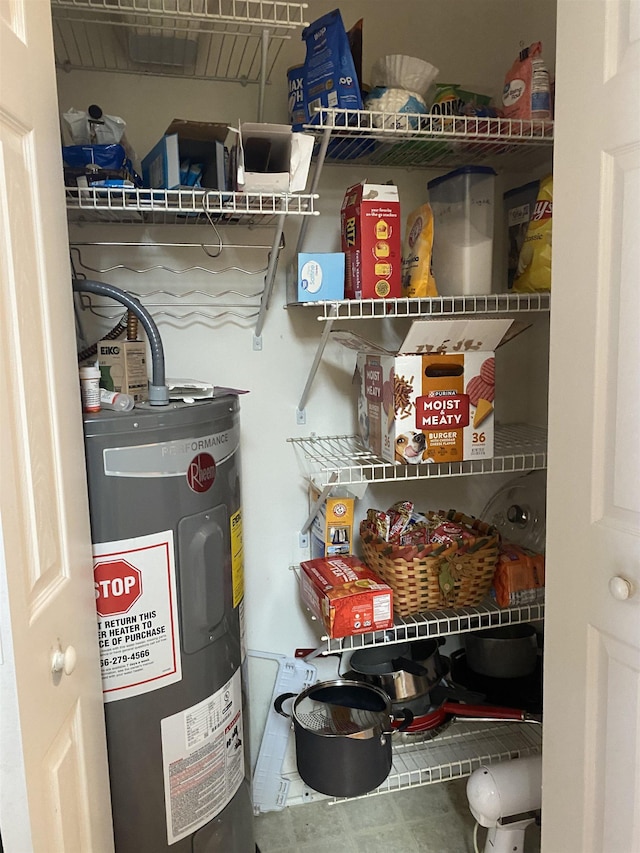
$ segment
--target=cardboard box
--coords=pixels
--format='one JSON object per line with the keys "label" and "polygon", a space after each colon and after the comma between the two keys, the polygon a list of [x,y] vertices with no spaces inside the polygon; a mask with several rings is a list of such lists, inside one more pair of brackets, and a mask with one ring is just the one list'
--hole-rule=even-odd
{"label": "cardboard box", "polygon": [[290,126],[265,123],[241,123],[237,132],[236,153],[236,186],[239,191],[274,193],[303,192],[306,186],[314,143],[314,139],[311,135],[303,133],[293,133]]}
{"label": "cardboard box", "polygon": [[494,454],[495,348],[505,340],[512,320],[421,320],[413,323],[398,352],[390,352],[348,332],[333,332],[334,339],[357,352],[358,418],[361,437],[367,446],[386,461],[406,464],[426,462],[450,462],[492,458]]}
{"label": "cardboard box", "polygon": [[302,601],[325,627],[330,638],[337,638],[387,629],[393,627],[393,591],[361,562],[356,556],[344,556],[309,560],[301,563],[301,578],[300,589]]}
{"label": "cardboard box", "polygon": [[307,302],[327,300],[344,300],[345,258],[344,253],[301,253],[297,255],[295,297],[298,302]]}
{"label": "cardboard box", "polygon": [[[312,558],[319,558],[327,556],[351,555],[353,546],[355,497],[347,495],[342,496],[334,495],[328,495],[320,505],[314,517],[310,530],[310,552]],[[312,508],[318,501],[321,493],[317,488],[310,486],[310,504]]]}
{"label": "cardboard box", "polygon": [[114,340],[100,340],[98,344],[98,361],[101,373],[100,385],[108,390],[129,394],[134,398],[135,402],[142,402],[148,398],[148,379],[146,361],[146,343],[142,341]]}
{"label": "cardboard box", "polygon": [[401,298],[401,230],[400,207],[397,186],[370,184],[364,182],[348,188],[341,209],[341,246],[346,256],[345,297],[349,299]]}
{"label": "cardboard box", "polygon": [[178,119],[174,119],[165,132],[164,136],[142,160],[143,183],[145,187],[154,188],[175,189],[189,184],[185,181],[181,182],[180,171],[180,164],[185,161],[202,164],[203,170],[200,183],[203,188],[222,190],[230,189],[226,165],[225,141],[229,133],[229,126],[224,123],[197,122]]}

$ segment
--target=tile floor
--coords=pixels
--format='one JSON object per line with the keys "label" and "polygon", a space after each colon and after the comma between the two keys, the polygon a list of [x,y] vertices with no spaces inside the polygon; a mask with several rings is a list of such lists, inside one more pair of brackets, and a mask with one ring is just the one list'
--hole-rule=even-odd
{"label": "tile floor", "polygon": [[[474,820],[468,808],[466,793],[466,778],[449,782],[418,787],[394,793],[335,803],[327,800],[287,807],[281,811],[262,814],[256,817],[256,840],[261,853],[473,853],[473,836]],[[524,853],[540,853],[539,828],[534,825],[526,830]],[[478,838],[479,847],[483,850],[485,830],[480,828]]]}

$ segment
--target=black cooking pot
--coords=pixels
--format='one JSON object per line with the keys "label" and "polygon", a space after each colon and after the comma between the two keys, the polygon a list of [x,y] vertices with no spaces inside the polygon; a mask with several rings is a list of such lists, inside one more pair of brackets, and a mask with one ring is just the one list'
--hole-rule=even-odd
{"label": "black cooking pot", "polygon": [[447,667],[439,654],[440,641],[435,639],[425,639],[410,643],[396,643],[360,649],[353,653],[349,663],[351,670],[367,682],[383,689],[389,696],[393,703],[408,701],[427,694],[433,686],[441,680],[447,671]]}
{"label": "black cooking pot", "polygon": [[[387,694],[378,687],[362,682],[342,679],[316,683],[299,694],[286,693],[276,698],[274,708],[281,715],[292,718],[295,737],[297,767],[303,781],[316,791],[335,797],[353,797],[369,792],[382,783],[390,772],[392,761],[392,733],[401,730],[412,722],[413,716],[409,712],[398,727],[394,730],[391,702]],[[282,710],[283,701],[295,697],[290,715]]]}
{"label": "black cooking pot", "polygon": [[474,673],[495,678],[516,678],[530,675],[536,668],[538,654],[537,633],[533,625],[526,623],[518,623],[465,634],[465,644],[467,665]]}

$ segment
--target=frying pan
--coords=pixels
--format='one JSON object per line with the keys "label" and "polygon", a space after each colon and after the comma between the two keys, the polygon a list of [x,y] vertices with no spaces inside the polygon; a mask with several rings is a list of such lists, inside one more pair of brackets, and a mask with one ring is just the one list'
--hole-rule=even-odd
{"label": "frying pan", "polygon": [[488,722],[501,722],[508,721],[535,724],[542,724],[541,716],[523,710],[500,706],[461,701],[451,698],[452,695],[464,695],[461,691],[444,687],[434,687],[429,694],[429,700],[432,704],[421,714],[414,713],[413,720],[402,730],[408,735],[420,735],[422,739],[429,740],[439,736],[453,721],[473,719]]}

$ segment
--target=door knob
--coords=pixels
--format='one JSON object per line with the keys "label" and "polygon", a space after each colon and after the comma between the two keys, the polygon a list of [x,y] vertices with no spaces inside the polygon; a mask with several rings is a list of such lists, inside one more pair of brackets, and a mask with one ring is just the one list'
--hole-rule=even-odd
{"label": "door knob", "polygon": [[627,600],[633,593],[633,589],[631,583],[621,576],[615,576],[610,579],[608,584],[610,593],[614,599],[621,601]]}
{"label": "door knob", "polygon": [[75,648],[70,645],[63,652],[60,648],[52,654],[52,672],[57,673],[64,671],[65,675],[69,675],[74,671],[77,660],[77,654]]}

